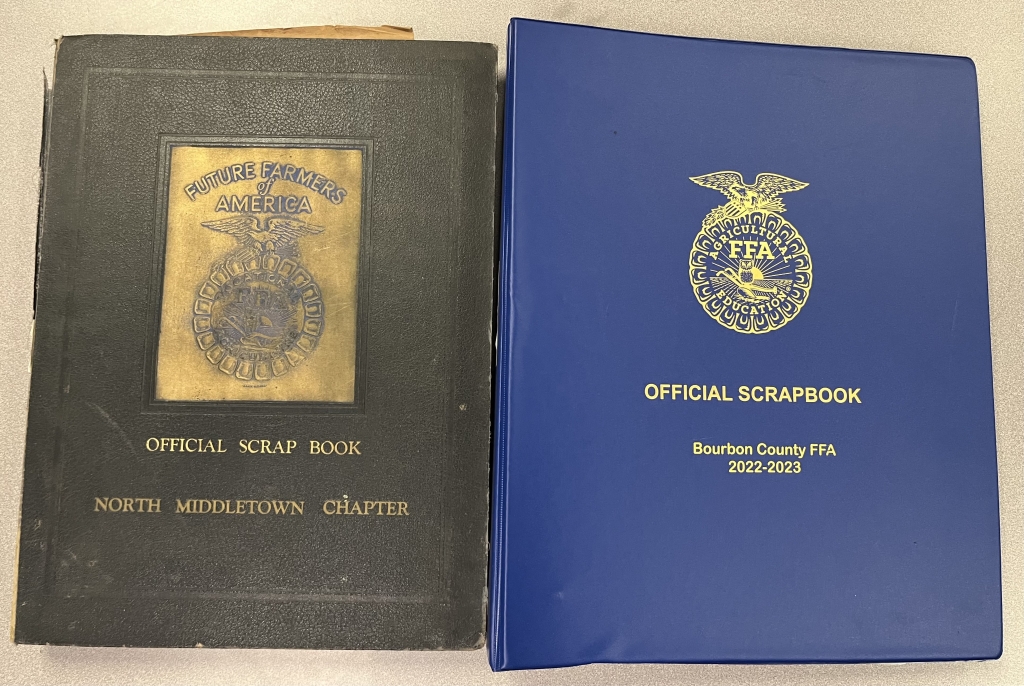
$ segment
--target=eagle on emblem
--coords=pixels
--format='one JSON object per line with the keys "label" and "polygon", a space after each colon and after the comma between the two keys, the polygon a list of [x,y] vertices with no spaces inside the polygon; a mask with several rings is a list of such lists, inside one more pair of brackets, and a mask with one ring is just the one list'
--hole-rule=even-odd
{"label": "eagle on emblem", "polygon": [[297,239],[303,236],[320,234],[325,228],[313,225],[300,220],[277,217],[266,219],[263,226],[258,217],[242,215],[201,223],[203,227],[232,235],[239,241],[239,247],[225,257],[225,262],[236,260],[245,262],[263,253],[272,252],[284,258],[298,258]]}
{"label": "eagle on emblem", "polygon": [[703,226],[710,226],[725,218],[737,218],[754,211],[785,212],[785,206],[778,197],[782,193],[795,191],[808,187],[807,183],[773,173],[759,173],[753,185],[746,184],[738,171],[721,171],[701,176],[690,177],[690,180],[699,185],[720,191],[729,199],[727,203],[713,209],[704,219]]}

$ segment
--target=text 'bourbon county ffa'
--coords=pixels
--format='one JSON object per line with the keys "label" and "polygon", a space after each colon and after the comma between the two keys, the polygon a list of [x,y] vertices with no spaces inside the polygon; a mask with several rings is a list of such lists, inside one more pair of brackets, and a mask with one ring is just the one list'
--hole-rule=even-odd
{"label": "text 'bourbon county ffa'", "polygon": [[664,383],[649,383],[644,388],[644,396],[650,400],[731,401],[738,400],[742,402],[801,402],[812,403],[861,404],[860,392],[861,388],[846,387],[782,386],[739,386],[735,397],[731,395],[726,385],[685,384]]}

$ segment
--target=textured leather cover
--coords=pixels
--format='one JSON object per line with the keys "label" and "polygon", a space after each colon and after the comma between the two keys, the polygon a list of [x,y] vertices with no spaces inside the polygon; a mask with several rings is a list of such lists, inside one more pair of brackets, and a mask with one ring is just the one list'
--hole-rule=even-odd
{"label": "textured leather cover", "polygon": [[[496,670],[608,662],[834,662],[980,659],[1000,656],[1002,639],[997,484],[977,90],[973,64],[965,58],[797,47],[668,37],[513,19],[509,34],[492,537],[490,660]],[[802,239],[807,275],[800,308],[757,333],[742,333],[716,319],[709,289],[731,289],[732,299],[776,312],[773,297],[797,283],[710,268],[710,254],[767,250],[779,258],[779,244],[750,233],[694,246],[702,232],[753,220],[796,227]]]}
{"label": "textured leather cover", "polygon": [[[91,645],[434,649],[482,646],[486,563],[494,219],[495,47],[473,43],[188,37],[86,36],[60,40],[48,134],[16,609],[16,642]],[[154,395],[158,332],[192,322],[191,310],[160,322],[161,295],[178,276],[163,271],[168,202],[190,202],[166,177],[174,146],[323,150],[342,149],[360,164],[341,208],[362,195],[351,228],[359,237],[353,397],[350,402],[164,402]],[[276,248],[259,233],[261,266],[277,266],[296,223],[283,223]],[[279,180],[273,190],[308,195],[316,216],[329,193],[309,175],[309,189]],[[190,342],[196,363],[182,375],[219,373]],[[330,252],[337,226],[307,228]],[[193,453],[200,443],[169,443],[173,437],[201,437],[210,451]],[[332,267],[310,270],[325,291]],[[299,262],[317,258],[307,235]],[[300,298],[317,314],[316,293],[307,289]],[[323,342],[304,366],[331,355]],[[255,327],[273,325],[265,302]],[[327,306],[327,332],[343,308]],[[195,331],[201,329],[201,297],[196,300]],[[335,442],[329,456],[310,443]]]}

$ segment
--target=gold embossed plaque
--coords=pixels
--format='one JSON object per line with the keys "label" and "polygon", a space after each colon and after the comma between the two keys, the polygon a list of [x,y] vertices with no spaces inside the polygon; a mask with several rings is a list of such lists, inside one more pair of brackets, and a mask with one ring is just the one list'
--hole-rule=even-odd
{"label": "gold embossed plaque", "polygon": [[155,399],[161,401],[291,401],[351,403],[355,395],[358,275],[362,206],[363,150],[327,147],[261,147],[178,145],[171,147],[163,285],[157,353]]}

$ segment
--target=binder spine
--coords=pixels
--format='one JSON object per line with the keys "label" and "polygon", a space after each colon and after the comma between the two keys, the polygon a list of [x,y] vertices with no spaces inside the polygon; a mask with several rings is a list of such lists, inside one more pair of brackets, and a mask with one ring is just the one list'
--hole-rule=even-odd
{"label": "binder spine", "polygon": [[508,31],[503,164],[501,226],[501,236],[499,254],[498,327],[495,384],[493,479],[490,586],[490,618],[488,650],[491,670],[500,671],[504,662],[504,627],[505,555],[504,535],[505,519],[505,496],[507,465],[507,404],[510,375],[510,345],[513,313],[511,268],[514,182],[513,172],[514,138],[515,78],[514,67],[516,19],[511,20]]}

